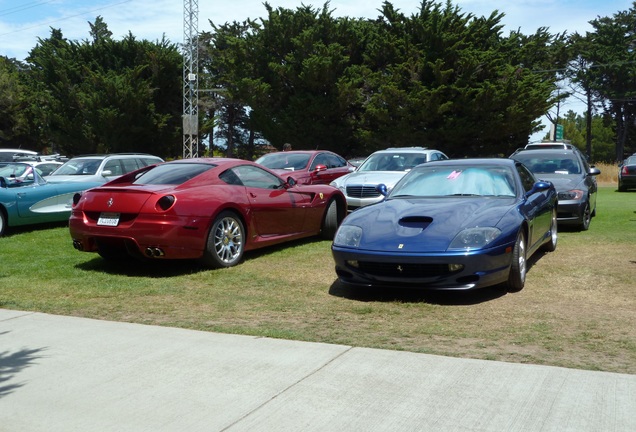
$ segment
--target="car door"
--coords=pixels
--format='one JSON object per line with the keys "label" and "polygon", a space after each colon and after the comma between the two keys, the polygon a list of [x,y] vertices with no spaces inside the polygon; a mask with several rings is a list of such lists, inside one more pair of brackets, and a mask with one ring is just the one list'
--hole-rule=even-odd
{"label": "car door", "polygon": [[289,235],[300,232],[303,226],[306,212],[309,202],[309,197],[304,194],[294,193],[294,187],[290,187],[279,177],[259,167],[251,165],[243,165],[231,168],[246,189],[255,226],[260,236],[272,236]]}
{"label": "car door", "polygon": [[[312,162],[310,166],[311,184],[329,184],[334,180],[342,176],[347,174],[353,170],[345,159],[333,153],[324,152],[317,155]],[[320,165],[326,166],[326,170],[316,171],[316,168]]]}
{"label": "car door", "polygon": [[[523,206],[524,211],[528,217],[529,231],[529,237],[527,240],[529,251],[534,249],[551,227],[551,210],[549,199],[548,191],[540,191],[532,194],[527,197]],[[532,189],[537,180],[531,172],[522,164],[518,163],[516,165],[526,194]]]}
{"label": "car door", "polygon": [[[15,193],[18,215],[22,223],[35,223],[53,221],[63,219],[66,215],[58,213],[34,212],[31,208],[36,204],[45,200],[51,200],[58,195],[58,186],[54,184],[45,184],[37,182],[32,179],[27,179],[20,186],[16,186],[8,189]],[[70,214],[70,206],[68,211]]]}

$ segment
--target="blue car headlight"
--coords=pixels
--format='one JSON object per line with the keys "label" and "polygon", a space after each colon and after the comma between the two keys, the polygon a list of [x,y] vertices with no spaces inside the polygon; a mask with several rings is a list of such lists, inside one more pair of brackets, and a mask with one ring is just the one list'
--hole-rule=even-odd
{"label": "blue car headlight", "polygon": [[469,250],[483,248],[495,240],[501,233],[500,229],[493,227],[475,227],[466,229],[457,234],[450,244],[449,249],[462,250]]}
{"label": "blue car headlight", "polygon": [[338,246],[351,247],[358,247],[362,236],[362,228],[357,226],[351,225],[341,225],[338,230],[334,238],[334,245]]}

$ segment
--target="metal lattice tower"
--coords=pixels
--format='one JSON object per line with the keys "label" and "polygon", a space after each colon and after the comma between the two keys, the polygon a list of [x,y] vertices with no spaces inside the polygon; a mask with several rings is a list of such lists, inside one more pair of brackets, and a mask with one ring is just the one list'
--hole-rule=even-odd
{"label": "metal lattice tower", "polygon": [[198,0],[184,0],[184,19],[183,72],[183,158],[187,158],[198,157]]}

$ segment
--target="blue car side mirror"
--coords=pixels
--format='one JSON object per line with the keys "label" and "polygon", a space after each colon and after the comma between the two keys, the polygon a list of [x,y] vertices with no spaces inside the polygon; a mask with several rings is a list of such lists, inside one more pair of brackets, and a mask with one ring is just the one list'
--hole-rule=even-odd
{"label": "blue car side mirror", "polygon": [[526,193],[526,197],[530,196],[535,193],[544,191],[549,189],[552,187],[552,183],[544,181],[537,181],[533,186],[531,190]]}
{"label": "blue car side mirror", "polygon": [[388,190],[386,185],[384,184],[380,184],[376,186],[376,190],[385,197],[388,195]]}

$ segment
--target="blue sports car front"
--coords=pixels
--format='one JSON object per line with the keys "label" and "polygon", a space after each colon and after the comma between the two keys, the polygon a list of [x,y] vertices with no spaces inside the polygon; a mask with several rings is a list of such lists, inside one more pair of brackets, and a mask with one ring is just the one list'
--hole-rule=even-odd
{"label": "blue sports car front", "polygon": [[524,167],[497,159],[431,162],[413,170],[398,183],[384,202],[358,210],[349,215],[338,229],[332,247],[338,277],[343,283],[366,286],[407,287],[464,290],[509,282],[516,279],[514,289],[520,289],[525,281],[526,259],[536,250],[545,245],[556,247],[556,194],[552,185],[548,183],[536,182],[534,178],[525,186],[516,169],[523,170],[524,175],[532,176]]}

